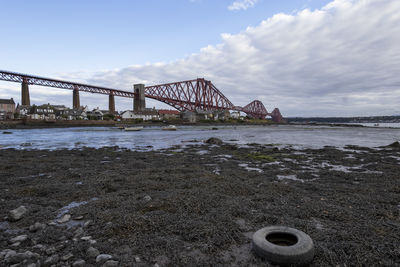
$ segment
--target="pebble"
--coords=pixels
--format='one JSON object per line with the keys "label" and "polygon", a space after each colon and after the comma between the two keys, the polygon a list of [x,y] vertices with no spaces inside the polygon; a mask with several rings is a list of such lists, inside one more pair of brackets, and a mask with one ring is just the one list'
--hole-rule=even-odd
{"label": "pebble", "polygon": [[63,261],[66,261],[73,257],[74,255],[71,253],[69,253],[65,255],[61,258]]}
{"label": "pebble", "polygon": [[82,259],[80,260],[75,261],[72,265],[74,267],[78,267],[85,266],[86,263],[85,260]]}
{"label": "pebble", "polygon": [[57,223],[61,224],[64,223],[68,222],[71,218],[71,215],[69,214],[64,214],[61,218],[57,220]]}
{"label": "pebble", "polygon": [[45,254],[49,255],[54,254],[56,251],[55,247],[50,247],[44,251],[47,253]]}
{"label": "pebble", "polygon": [[5,256],[4,259],[5,262],[9,264],[14,264],[19,263],[23,261],[32,257],[33,253],[29,251],[28,251],[25,253],[17,253],[17,252],[13,250],[9,250]]}
{"label": "pebble", "polygon": [[54,254],[56,255],[53,255],[47,258],[44,263],[45,266],[49,266],[55,264],[59,261],[59,257],[58,254]]}
{"label": "pebble", "polygon": [[142,261],[141,260],[139,256],[136,256],[134,257],[136,262],[138,263]]}
{"label": "pebble", "polygon": [[16,247],[20,245],[22,243],[20,242],[16,242],[10,245],[12,247]]}
{"label": "pebble", "polygon": [[85,222],[83,226],[85,227],[89,226],[89,225],[91,222],[91,220],[89,220]]}
{"label": "pebble", "polygon": [[111,267],[118,266],[119,262],[117,261],[111,260],[106,261],[103,265],[103,267]]}
{"label": "pebble", "polygon": [[75,220],[81,220],[85,217],[81,216],[77,216],[77,217],[72,218]]}
{"label": "pebble", "polygon": [[77,229],[74,233],[74,237],[78,237],[84,234],[84,232],[83,227],[82,229],[81,227]]}
{"label": "pebble", "polygon": [[28,237],[27,235],[21,235],[16,237],[15,237],[11,239],[10,238],[10,243],[22,242],[26,240]]}
{"label": "pebble", "polygon": [[86,236],[79,238],[84,241],[92,240],[90,239],[93,237],[89,236]]}
{"label": "pebble", "polygon": [[88,257],[94,258],[97,257],[100,253],[98,249],[97,251],[97,249],[93,247],[90,247],[88,248],[86,253]]}
{"label": "pebble", "polygon": [[97,256],[96,259],[96,263],[99,263],[107,261],[113,258],[112,257],[112,256],[108,254],[101,254]]}
{"label": "pebble", "polygon": [[21,206],[13,210],[9,211],[9,218],[14,221],[16,221],[20,220],[27,211],[26,207],[25,206]]}
{"label": "pebble", "polygon": [[30,226],[29,229],[30,232],[34,232],[44,229],[46,226],[47,225],[37,222],[36,223]]}
{"label": "pebble", "polygon": [[146,195],[143,199],[146,201],[150,201],[153,199],[148,195]]}

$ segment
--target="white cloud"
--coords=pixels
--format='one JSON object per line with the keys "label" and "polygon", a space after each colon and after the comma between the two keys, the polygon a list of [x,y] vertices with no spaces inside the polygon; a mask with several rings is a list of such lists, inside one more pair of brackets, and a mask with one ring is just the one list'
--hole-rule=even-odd
{"label": "white cloud", "polygon": [[[59,74],[59,78],[84,81],[88,83],[128,90],[132,90],[132,84],[142,82],[148,85],[203,77],[211,81],[236,105],[245,105],[256,99],[261,100],[269,111],[278,106],[285,116],[320,116],[385,115],[400,114],[400,27],[400,0],[337,0],[318,10],[304,10],[294,14],[278,14],[262,22],[256,27],[250,27],[238,34],[223,34],[221,44],[204,48],[197,53],[173,62],[130,66],[125,68],[94,73]],[[93,106],[107,107],[107,96],[92,97],[90,93],[83,103]],[[129,109],[132,105],[130,99],[116,98],[118,109]],[[72,92],[66,101],[70,104],[72,97]],[[153,106],[155,101],[148,105]]]}
{"label": "white cloud", "polygon": [[259,0],[237,0],[239,1],[234,1],[230,6],[229,4],[228,9],[233,11],[234,10],[245,10],[249,8],[254,6],[258,1]]}

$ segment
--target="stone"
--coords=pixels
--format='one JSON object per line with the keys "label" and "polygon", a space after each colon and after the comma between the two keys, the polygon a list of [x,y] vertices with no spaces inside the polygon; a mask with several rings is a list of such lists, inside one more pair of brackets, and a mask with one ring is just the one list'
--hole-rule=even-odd
{"label": "stone", "polygon": [[62,257],[61,259],[64,261],[66,261],[70,259],[74,256],[72,253],[69,253],[63,256]]}
{"label": "stone", "polygon": [[205,141],[205,143],[210,144],[221,145],[223,142],[221,139],[213,137],[210,138]]}
{"label": "stone", "polygon": [[53,247],[49,247],[49,248],[45,250],[46,254],[49,255],[54,254],[56,252],[56,248],[52,246]]}
{"label": "stone", "polygon": [[20,245],[22,243],[20,242],[16,242],[10,245],[12,247],[16,247]]}
{"label": "stone", "polygon": [[134,258],[136,262],[137,263],[141,262],[141,260],[139,256],[135,256]]}
{"label": "stone", "polygon": [[74,233],[74,237],[78,237],[84,234],[84,231],[82,227],[78,228]]}
{"label": "stone", "polygon": [[114,260],[110,260],[106,261],[103,265],[103,267],[111,267],[118,266],[119,262]]}
{"label": "stone", "polygon": [[146,195],[146,197],[145,195],[143,199],[148,202],[149,201],[153,200],[152,199],[149,195]]}
{"label": "stone", "polygon": [[30,226],[29,229],[30,232],[36,232],[45,228],[46,226],[47,225],[37,222],[36,223]]}
{"label": "stone", "polygon": [[59,257],[58,254],[54,254],[56,255],[53,255],[49,257],[44,261],[44,265],[46,266],[50,266],[57,263],[59,261]]}
{"label": "stone", "polygon": [[25,206],[21,206],[13,210],[9,211],[9,219],[13,221],[17,221],[20,220],[27,211],[27,210]]}
{"label": "stone", "polygon": [[83,226],[86,227],[88,227],[90,225],[91,221],[92,220],[89,220],[85,222]]}
{"label": "stone", "polygon": [[27,235],[21,235],[16,237],[15,237],[11,239],[10,238],[10,243],[22,242],[26,240],[28,237]]}
{"label": "stone", "polygon": [[86,265],[86,264],[85,260],[81,259],[76,261],[71,265],[74,267],[81,267]]}
{"label": "stone", "polygon": [[87,256],[91,258],[95,258],[96,257],[100,254],[99,250],[97,250],[97,249],[93,247],[89,247],[86,252]]}
{"label": "stone", "polygon": [[96,263],[101,263],[109,260],[112,259],[112,256],[108,254],[101,254],[97,256],[96,259]]}
{"label": "stone", "polygon": [[69,214],[64,214],[61,218],[57,220],[57,223],[62,224],[67,222],[71,219],[71,215]]}
{"label": "stone", "polygon": [[9,264],[14,264],[19,263],[28,258],[26,254],[24,253],[16,253],[16,251],[12,250],[11,250],[5,255],[4,260],[5,262]]}
{"label": "stone", "polygon": [[86,236],[79,238],[84,241],[88,241],[91,240],[92,237],[90,236]]}

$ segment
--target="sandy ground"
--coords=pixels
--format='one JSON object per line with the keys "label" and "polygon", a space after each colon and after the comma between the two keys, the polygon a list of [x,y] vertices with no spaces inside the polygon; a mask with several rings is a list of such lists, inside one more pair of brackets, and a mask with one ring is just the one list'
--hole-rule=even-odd
{"label": "sandy ground", "polygon": [[[228,144],[216,145],[205,144],[152,152],[133,152],[115,147],[99,149],[44,151],[0,150],[0,266],[73,266],[185,266],[271,266],[268,262],[256,256],[251,249],[251,235],[259,229],[271,225],[283,225],[297,228],[309,234],[315,243],[316,253],[312,266],[371,266],[375,265],[400,266],[400,150],[397,146],[378,149],[348,147],[343,150],[332,148],[295,150],[289,147],[250,145],[243,147]],[[18,221],[14,221],[9,212],[23,205],[27,209]]]}

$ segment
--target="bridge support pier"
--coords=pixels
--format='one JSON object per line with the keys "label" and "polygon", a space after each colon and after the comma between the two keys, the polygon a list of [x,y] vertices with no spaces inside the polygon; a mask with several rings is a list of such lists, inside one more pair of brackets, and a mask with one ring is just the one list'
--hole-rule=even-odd
{"label": "bridge support pier", "polygon": [[73,109],[79,109],[80,107],[80,102],[79,91],[76,87],[73,91]]}
{"label": "bridge support pier", "polygon": [[135,84],[134,87],[134,94],[135,92],[134,101],[134,111],[138,112],[146,110],[145,109],[145,85],[143,84]]}
{"label": "bridge support pier", "polygon": [[115,112],[115,102],[114,95],[110,94],[109,97],[109,112],[110,114],[114,114]]}
{"label": "bridge support pier", "polygon": [[21,101],[22,105],[30,106],[29,86],[27,79],[24,78],[22,83],[21,90]]}

